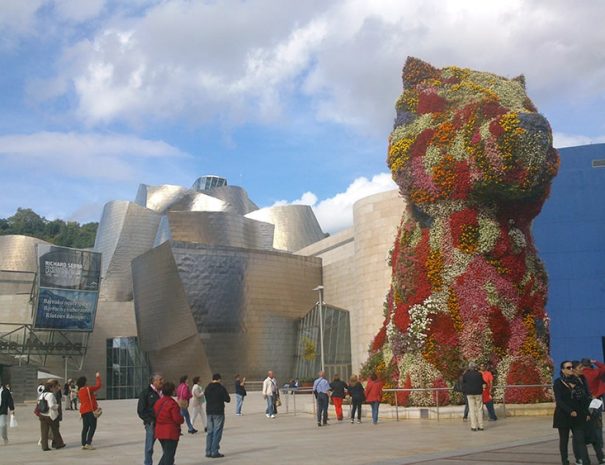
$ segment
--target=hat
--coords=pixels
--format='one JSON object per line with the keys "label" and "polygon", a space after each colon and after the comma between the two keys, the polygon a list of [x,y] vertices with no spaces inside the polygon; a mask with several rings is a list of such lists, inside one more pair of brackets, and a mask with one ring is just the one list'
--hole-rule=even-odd
{"label": "hat", "polygon": [[212,375],[212,379],[213,381],[220,380],[222,379],[220,374],[219,373],[215,373]]}

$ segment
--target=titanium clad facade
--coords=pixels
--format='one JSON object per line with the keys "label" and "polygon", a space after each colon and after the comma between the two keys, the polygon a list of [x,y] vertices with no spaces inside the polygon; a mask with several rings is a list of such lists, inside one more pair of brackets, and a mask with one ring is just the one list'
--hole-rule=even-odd
{"label": "titanium clad facade", "polygon": [[246,215],[246,217],[261,221],[275,225],[275,232],[272,246],[276,249],[294,252],[323,239],[325,236],[310,206],[306,205],[288,205],[286,206],[278,206],[260,209]]}
{"label": "titanium clad facade", "polygon": [[112,201],[105,205],[97,233],[94,250],[102,253],[102,284],[100,298],[104,300],[120,301],[122,302],[132,300],[132,289],[131,262],[133,258],[148,250],[152,247],[160,220],[160,215],[152,210],[140,206],[134,203],[125,201]]}
{"label": "titanium clad facade", "polygon": [[21,235],[4,235],[0,237],[0,270],[22,272],[27,271],[36,273],[37,265],[36,244],[50,244],[42,240],[27,236]]}
{"label": "titanium clad facade", "polygon": [[274,225],[225,212],[168,212],[161,223],[155,243],[158,245],[167,240],[239,247],[258,249],[273,250]]}
{"label": "titanium clad facade", "polygon": [[278,252],[170,241],[144,254],[133,261],[135,308],[141,348],[149,353],[153,369],[167,373],[174,358],[168,355],[175,345],[184,343],[201,344],[195,357],[208,365],[196,367],[199,372],[245,373],[250,378],[262,378],[268,369],[273,369],[278,376],[291,376],[294,372],[298,320],[313,306],[316,297],[312,289],[321,282],[321,260]]}
{"label": "titanium clad facade", "polygon": [[229,211],[241,215],[245,215],[257,209],[259,207],[250,200],[245,190],[238,186],[231,186],[225,185],[205,191],[208,195],[216,198],[228,203],[231,207]]}

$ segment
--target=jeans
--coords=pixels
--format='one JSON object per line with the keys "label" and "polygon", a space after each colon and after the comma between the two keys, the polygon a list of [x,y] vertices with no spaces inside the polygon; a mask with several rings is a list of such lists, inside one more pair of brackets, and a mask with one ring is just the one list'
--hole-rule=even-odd
{"label": "jeans", "polygon": [[206,448],[206,456],[217,455],[219,452],[223,429],[224,425],[225,417],[224,415],[220,415],[209,414],[207,417],[208,427],[207,425]]}
{"label": "jeans", "polygon": [[267,404],[266,413],[268,415],[273,415],[274,413],[274,404],[275,396],[273,395],[269,396],[266,396],[266,400]]}
{"label": "jeans", "polygon": [[236,414],[241,414],[242,405],[244,400],[244,396],[240,394],[235,394],[236,400]]}
{"label": "jeans", "polygon": [[159,462],[159,465],[174,465],[175,461],[174,460],[178,444],[178,440],[163,439],[159,439],[160,443],[162,447],[163,454]]}
{"label": "jeans", "polygon": [[317,419],[318,423],[322,423],[322,421],[324,425],[327,423],[328,411],[329,401],[329,397],[327,393],[323,393],[319,392],[321,393],[317,393]]}
{"label": "jeans", "polygon": [[357,410],[357,416],[359,421],[361,421],[361,413],[362,401],[353,399],[352,401],[351,418],[352,421],[355,417],[355,413]]}
{"label": "jeans", "polygon": [[574,426],[570,428],[558,428],[559,436],[559,446],[561,459],[562,463],[568,463],[568,444],[570,429],[573,433],[572,443],[574,454],[577,459],[581,459],[584,464],[590,463],[587,448],[585,443],[584,426]]}
{"label": "jeans", "polygon": [[181,408],[180,411],[181,414],[184,418],[188,428],[189,432],[195,431],[194,430],[192,423],[191,425],[190,417],[189,413],[188,408]]}
{"label": "jeans", "polygon": [[97,419],[91,411],[82,415],[82,425],[81,442],[82,446],[91,444],[96,429],[97,423]]}
{"label": "jeans", "polygon": [[372,413],[372,420],[373,424],[376,424],[378,421],[378,414],[379,410],[380,402],[376,401],[372,401],[374,402],[370,402]]}
{"label": "jeans", "polygon": [[484,403],[487,409],[489,418],[492,420],[497,420],[497,417],[495,411],[494,404],[493,400],[490,400]]}
{"label": "jeans", "polygon": [[144,465],[152,465],[152,459],[155,439],[154,435],[155,423],[145,423],[145,429],[146,433],[145,438],[144,461]]}

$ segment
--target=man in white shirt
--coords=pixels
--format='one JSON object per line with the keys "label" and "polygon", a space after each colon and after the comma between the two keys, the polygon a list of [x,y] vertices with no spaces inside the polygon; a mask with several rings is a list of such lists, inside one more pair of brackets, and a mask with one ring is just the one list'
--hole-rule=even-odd
{"label": "man in white shirt", "polygon": [[270,370],[266,379],[264,380],[263,385],[262,393],[267,402],[266,415],[267,418],[275,418],[275,402],[277,395],[277,382],[272,371]]}

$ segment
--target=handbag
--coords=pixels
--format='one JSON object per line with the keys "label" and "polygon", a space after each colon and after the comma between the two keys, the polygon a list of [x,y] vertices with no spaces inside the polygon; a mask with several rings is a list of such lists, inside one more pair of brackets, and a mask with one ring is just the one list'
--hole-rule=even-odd
{"label": "handbag", "polygon": [[14,414],[11,414],[10,419],[9,427],[11,428],[15,428],[18,427],[18,423],[16,418]]}
{"label": "handbag", "polygon": [[278,407],[282,405],[282,403],[279,397],[278,397],[275,402],[275,405]]}
{"label": "handbag", "polygon": [[[98,408],[92,411],[92,412],[95,418],[99,418],[102,414],[103,412],[101,408],[100,407],[96,407]],[[91,395],[89,387],[87,390],[89,398],[92,407],[92,400]]]}
{"label": "handbag", "polygon": [[177,403],[179,407],[179,408],[183,409],[187,409],[189,404],[188,400],[186,399],[179,399],[178,398]]}

